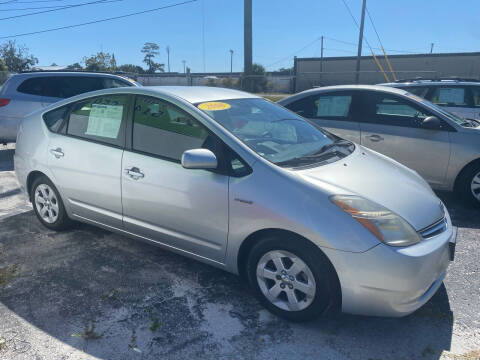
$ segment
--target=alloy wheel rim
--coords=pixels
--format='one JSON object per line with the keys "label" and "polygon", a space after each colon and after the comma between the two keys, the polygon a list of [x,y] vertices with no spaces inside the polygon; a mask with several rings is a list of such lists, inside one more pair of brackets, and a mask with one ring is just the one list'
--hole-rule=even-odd
{"label": "alloy wheel rim", "polygon": [[58,200],[55,193],[49,185],[45,184],[41,184],[36,188],[35,195],[35,205],[38,213],[42,220],[50,224],[54,223],[58,218],[59,213],[59,209]]}
{"label": "alloy wheel rim", "polygon": [[305,309],[313,302],[316,292],[316,283],[312,272],[306,263],[293,253],[281,250],[273,250],[264,254],[258,263],[256,274],[259,287],[265,297],[273,304],[283,310],[288,311],[300,311]]}
{"label": "alloy wheel rim", "polygon": [[479,201],[480,201],[480,172],[478,172],[473,178],[471,182],[471,191],[474,197]]}

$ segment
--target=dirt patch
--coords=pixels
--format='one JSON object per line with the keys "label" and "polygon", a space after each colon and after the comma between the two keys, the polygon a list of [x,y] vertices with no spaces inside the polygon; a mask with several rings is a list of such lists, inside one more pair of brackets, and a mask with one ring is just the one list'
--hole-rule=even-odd
{"label": "dirt patch", "polygon": [[19,267],[16,263],[14,265],[1,268],[0,269],[0,289],[1,289],[8,285],[14,278],[17,275]]}

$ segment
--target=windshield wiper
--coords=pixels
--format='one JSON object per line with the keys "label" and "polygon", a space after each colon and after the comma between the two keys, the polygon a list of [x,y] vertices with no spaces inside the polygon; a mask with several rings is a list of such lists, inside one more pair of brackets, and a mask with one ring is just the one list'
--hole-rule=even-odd
{"label": "windshield wiper", "polygon": [[[353,144],[351,142],[346,140],[341,139],[337,141],[323,146],[317,151],[311,154],[306,155],[303,157],[317,157],[324,154],[332,153],[331,149],[335,149],[337,147],[349,147]],[[334,152],[337,150],[333,151]]]}
{"label": "windshield wiper", "polygon": [[[281,166],[284,165],[292,165],[306,163],[319,163],[325,161],[332,155],[338,153],[345,155],[347,155],[339,151],[337,147],[349,147],[353,145],[350,141],[345,140],[341,139],[339,141],[322,146],[322,148],[314,153],[301,156],[291,159],[276,163],[276,164]],[[317,161],[312,161],[313,160],[319,160]]]}
{"label": "windshield wiper", "polygon": [[[462,124],[462,126],[472,127],[476,127],[479,126],[479,122],[477,120],[469,118],[465,118],[464,120],[465,120]],[[467,126],[468,125],[470,126]]]}

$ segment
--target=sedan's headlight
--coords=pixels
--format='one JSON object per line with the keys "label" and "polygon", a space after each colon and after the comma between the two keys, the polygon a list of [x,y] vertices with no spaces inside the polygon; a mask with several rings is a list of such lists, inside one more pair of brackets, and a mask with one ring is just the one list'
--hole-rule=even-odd
{"label": "sedan's headlight", "polygon": [[341,195],[330,196],[332,202],[344,211],[348,213],[381,241],[391,246],[407,246],[420,242],[420,237],[412,226],[401,217],[389,210],[371,201],[359,196]]}

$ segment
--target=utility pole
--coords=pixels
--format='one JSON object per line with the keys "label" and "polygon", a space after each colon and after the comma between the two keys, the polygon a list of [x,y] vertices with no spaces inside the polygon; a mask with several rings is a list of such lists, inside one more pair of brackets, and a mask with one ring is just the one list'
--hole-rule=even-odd
{"label": "utility pole", "polygon": [[430,54],[432,54],[433,53],[434,43],[431,43]]}
{"label": "utility pole", "polygon": [[202,49],[203,67],[203,71],[205,74],[206,70],[205,49],[205,0],[202,0],[201,4],[202,10]]}
{"label": "utility pole", "polygon": [[167,45],[166,49],[167,55],[168,72],[170,73],[170,66],[169,57],[170,51],[170,47]]}
{"label": "utility pole", "polygon": [[230,71],[232,74],[233,70],[233,55],[234,51],[232,49],[228,50],[230,51],[231,58],[230,61],[231,59],[230,66],[231,64],[230,68]]}
{"label": "utility pole", "polygon": [[323,70],[323,60],[324,44],[324,37],[322,34],[321,39],[321,55],[320,68],[320,72],[324,71]]}
{"label": "utility pole", "polygon": [[359,83],[360,67],[360,63],[362,51],[363,36],[364,24],[365,14],[366,4],[366,0],[363,0],[362,9],[361,20],[359,32],[359,36],[358,49],[356,65],[356,72],[355,83],[357,84]]}
{"label": "utility pole", "polygon": [[186,74],[186,60],[182,60],[183,66],[184,74]]}
{"label": "utility pole", "polygon": [[244,89],[247,91],[252,91],[252,80],[251,78],[253,66],[252,61],[252,0],[244,0],[244,82]]}

